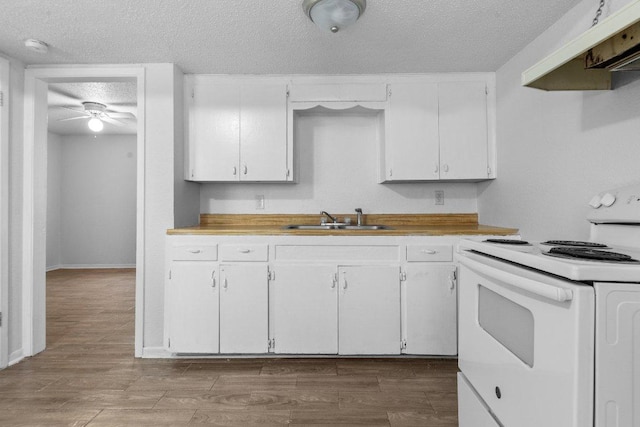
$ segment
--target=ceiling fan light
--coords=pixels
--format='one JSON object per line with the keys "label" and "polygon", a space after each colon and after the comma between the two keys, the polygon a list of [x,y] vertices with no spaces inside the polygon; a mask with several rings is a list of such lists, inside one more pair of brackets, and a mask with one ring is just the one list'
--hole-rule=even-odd
{"label": "ceiling fan light", "polygon": [[304,0],[303,4],[303,8],[305,12],[312,21],[321,28],[327,31],[336,32],[354,23],[362,14],[366,6],[366,0]]}
{"label": "ceiling fan light", "polygon": [[88,122],[88,128],[94,132],[99,132],[103,130],[104,126],[103,122],[98,118],[96,117],[92,117]]}

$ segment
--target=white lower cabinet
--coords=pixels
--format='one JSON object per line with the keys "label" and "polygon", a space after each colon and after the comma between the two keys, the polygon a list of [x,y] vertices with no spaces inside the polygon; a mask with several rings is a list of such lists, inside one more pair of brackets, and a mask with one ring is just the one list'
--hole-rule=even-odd
{"label": "white lower cabinet", "polygon": [[219,349],[219,292],[217,284],[216,262],[196,261],[172,261],[166,296],[167,302],[166,306],[168,322],[167,341],[166,345],[171,352],[178,353],[217,353]]}
{"label": "white lower cabinet", "polygon": [[403,353],[421,355],[457,355],[457,314],[456,267],[450,264],[439,265],[419,264],[409,264],[406,268],[406,278],[402,288],[404,333],[405,347]]}
{"label": "white lower cabinet", "polygon": [[238,263],[234,264],[220,264],[220,353],[266,353],[268,348],[268,268],[265,264]]}
{"label": "white lower cabinet", "polygon": [[338,268],[339,274],[339,353],[346,355],[387,354],[400,354],[400,266],[363,266],[342,266]]}
{"label": "white lower cabinet", "polygon": [[338,354],[338,328],[336,267],[331,265],[298,264],[300,265],[274,265],[274,276],[271,288],[272,292],[273,324],[275,347],[275,352],[285,354]]}
{"label": "white lower cabinet", "polygon": [[344,237],[319,240],[313,237],[250,236],[170,236],[167,245],[168,272],[165,295],[165,348],[173,354],[255,354],[386,355],[410,354],[421,355],[457,355],[457,294],[451,240],[433,240],[436,245],[425,245],[423,238],[373,237]]}
{"label": "white lower cabinet", "polygon": [[275,265],[274,270],[275,276],[272,285],[275,352],[286,354],[334,354],[355,355],[378,354],[400,354],[400,266],[347,266],[302,264],[298,265]]}

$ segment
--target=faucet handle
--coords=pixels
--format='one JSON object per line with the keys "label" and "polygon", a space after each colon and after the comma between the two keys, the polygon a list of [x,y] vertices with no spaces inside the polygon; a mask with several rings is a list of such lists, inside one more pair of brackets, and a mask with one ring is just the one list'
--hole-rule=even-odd
{"label": "faucet handle", "polygon": [[361,214],[363,213],[361,208],[356,208],[355,211],[356,212]]}

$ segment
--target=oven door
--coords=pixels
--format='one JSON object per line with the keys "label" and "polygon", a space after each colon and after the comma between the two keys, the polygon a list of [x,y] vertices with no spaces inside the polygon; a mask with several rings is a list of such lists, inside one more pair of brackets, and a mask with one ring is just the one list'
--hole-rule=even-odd
{"label": "oven door", "polygon": [[594,291],[592,286],[563,280],[519,266],[467,251],[457,255],[460,264],[459,277],[459,368],[499,421],[505,426],[534,427],[546,426],[571,427],[593,426]]}

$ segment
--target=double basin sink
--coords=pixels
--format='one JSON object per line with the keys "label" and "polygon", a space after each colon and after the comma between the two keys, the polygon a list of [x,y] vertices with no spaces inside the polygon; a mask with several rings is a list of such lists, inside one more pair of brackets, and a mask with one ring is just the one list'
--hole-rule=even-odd
{"label": "double basin sink", "polygon": [[287,225],[282,228],[288,230],[392,230],[393,228],[387,226],[381,225],[355,225],[340,223],[325,223],[327,224],[313,225]]}

